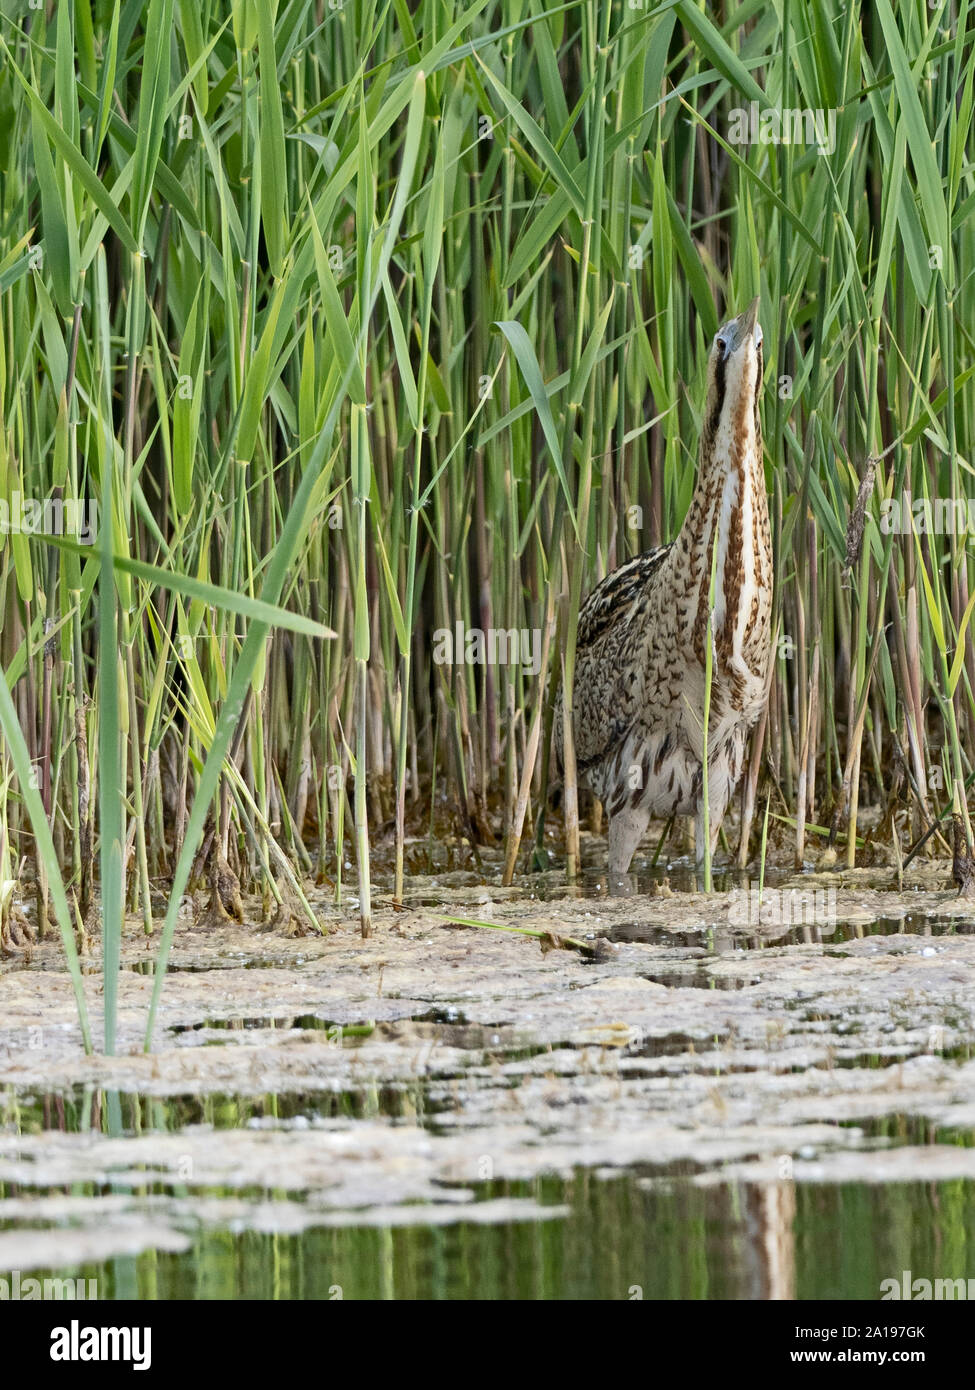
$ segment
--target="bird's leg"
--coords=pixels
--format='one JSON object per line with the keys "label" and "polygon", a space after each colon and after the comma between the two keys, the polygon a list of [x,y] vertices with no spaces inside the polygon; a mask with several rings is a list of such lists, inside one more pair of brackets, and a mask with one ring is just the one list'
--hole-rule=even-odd
{"label": "bird's leg", "polygon": [[641,807],[627,806],[611,816],[608,832],[608,867],[610,875],[625,875],[628,871],[634,852],[645,834],[649,823],[649,811]]}
{"label": "bird's leg", "polygon": [[[710,796],[708,821],[709,825],[710,850],[712,861],[716,851],[720,829],[727,806],[728,798],[719,794]],[[703,863],[705,838],[704,823],[704,802],[703,798],[699,800],[695,823],[695,855],[698,866]]]}

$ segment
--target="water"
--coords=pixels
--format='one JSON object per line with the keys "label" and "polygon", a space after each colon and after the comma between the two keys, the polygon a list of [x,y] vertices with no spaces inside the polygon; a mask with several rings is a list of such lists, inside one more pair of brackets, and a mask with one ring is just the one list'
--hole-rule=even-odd
{"label": "water", "polygon": [[[594,962],[492,931],[439,931],[436,916],[406,913],[368,945],[345,928],[326,941],[288,945],[265,935],[184,933],[165,994],[154,1060],[111,1064],[78,1066],[67,991],[37,989],[37,970],[59,971],[61,962],[39,950],[18,984],[7,978],[8,1019],[0,1018],[0,1048],[21,1079],[0,1093],[0,1271],[97,1280],[100,1298],[876,1299],[886,1278],[975,1278],[975,1101],[972,925],[944,898],[912,898],[867,921],[857,888],[825,931],[799,924],[759,931],[703,922],[692,869],[675,862],[636,879],[653,904],[607,899],[597,869],[570,891],[556,874],[532,876],[513,897],[510,921],[618,944]],[[127,947],[123,993],[129,999],[123,1053],[136,1056],[152,964],[136,931]],[[462,882],[419,889],[439,911],[482,916],[468,870]]]}
{"label": "water", "polygon": [[[181,1184],[142,1170],[54,1188],[0,1181],[0,1208],[17,1207],[15,1220],[0,1220],[0,1255],[6,1232],[75,1227],[89,1219],[105,1227],[124,1219],[167,1220],[188,1242],[183,1250],[147,1249],[140,1254],[29,1270],[32,1277],[96,1280],[99,1299],[587,1299],[877,1299],[883,1281],[909,1270],[922,1277],[975,1278],[975,1182],[817,1182],[721,1180],[690,1161],[617,1169],[577,1169],[568,1178],[548,1173],[524,1182],[439,1183],[435,1203],[409,1202],[383,1220],[382,1208],[328,1208],[319,1194],[290,1189],[287,1169],[276,1187]],[[335,1122],[382,1118],[396,1126],[437,1128],[438,1105],[427,1082],[330,1093],[156,1098],[135,1093],[113,1097],[79,1086],[64,1095],[8,1096],[2,1116],[7,1133],[192,1135],[199,1126],[232,1136],[245,1131],[334,1130]],[[880,1151],[904,1145],[973,1147],[975,1132],[936,1124],[908,1112],[855,1122],[863,1147]],[[678,1055],[687,1039],[661,1039],[652,1055]],[[221,1220],[219,1202],[234,1206],[235,1216]],[[116,1205],[102,1218],[98,1202]]]}
{"label": "water", "polygon": [[[445,1109],[445,1101],[432,1099],[427,1083],[364,1084],[360,1086],[314,1092],[292,1092],[245,1098],[231,1094],[183,1095],[162,1098],[136,1093],[122,1093],[118,1098],[121,1134],[177,1133],[191,1126],[208,1126],[219,1131],[235,1131],[244,1128],[283,1127],[298,1121],[302,1127],[317,1120],[382,1118],[416,1124],[432,1123],[432,1116]],[[7,1097],[6,1117],[20,1134],[39,1134],[53,1130],[72,1135],[89,1131],[113,1134],[111,1102],[105,1094],[77,1086],[67,1094],[51,1094],[14,1101]],[[0,1121],[6,1116],[0,1097]]]}
{"label": "water", "polygon": [[683,932],[639,922],[619,922],[612,925],[606,934],[608,940],[616,942],[632,941],[648,944],[701,950],[717,940],[738,950],[757,950],[784,945],[821,944],[828,947],[835,947],[871,936],[898,936],[906,934],[933,937],[975,934],[975,922],[951,916],[929,916],[921,914],[908,914],[902,917],[879,917],[867,922],[837,921],[819,925],[814,922],[797,922],[764,927],[756,933],[747,927],[724,928],[719,932],[701,927]]}
{"label": "water", "polygon": [[[907,1270],[969,1278],[975,1276],[975,1183],[877,1185],[722,1184],[701,1189],[674,1181],[661,1188],[635,1172],[607,1178],[581,1171],[567,1180],[545,1177],[529,1184],[482,1184],[476,1203],[531,1196],[543,1208],[568,1206],[564,1218],[483,1224],[465,1219],[446,1226],[349,1226],[311,1229],[299,1235],[223,1230],[200,1231],[183,1253],[148,1253],[72,1268],[70,1276],[98,1280],[99,1298],[182,1299],[599,1299],[877,1299],[883,1281]],[[55,1271],[33,1271],[40,1278]]]}

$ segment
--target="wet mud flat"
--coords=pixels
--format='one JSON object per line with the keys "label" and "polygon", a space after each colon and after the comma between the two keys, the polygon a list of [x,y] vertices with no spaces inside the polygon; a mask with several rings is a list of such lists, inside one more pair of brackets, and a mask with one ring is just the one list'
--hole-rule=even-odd
{"label": "wet mud flat", "polygon": [[[975,915],[970,904],[930,882],[898,895],[865,873],[801,881],[831,891],[826,921],[744,921],[733,891],[702,895],[663,887],[628,898],[532,895],[469,882],[463,874],[413,883],[403,910],[379,907],[371,940],[359,938],[355,916],[320,905],[329,935],[289,939],[265,930],[186,923],[178,930],[151,1054],[142,1052],[155,948],[132,923],[124,944],[117,1057],[83,1056],[70,985],[54,941],[0,964],[0,1270],[93,1273],[113,1292],[335,1296],[627,1296],[633,1286],[661,1296],[807,1297],[827,1261],[840,1296],[877,1297],[875,1277],[899,1261],[943,1258],[948,1236],[955,1277],[975,1277]],[[866,1233],[878,1246],[876,1268],[856,1276],[835,1266],[839,1246]],[[537,1281],[525,1292],[499,1244],[515,1232]],[[447,915],[545,932],[546,939],[446,922]],[[94,962],[86,983],[93,1030],[99,1035],[101,981]],[[278,1284],[266,1285],[269,1249],[279,1265]],[[587,944],[589,952],[557,948],[566,936]],[[956,1194],[950,1228],[944,1226],[946,1193]],[[437,1251],[447,1271],[437,1294]]]}

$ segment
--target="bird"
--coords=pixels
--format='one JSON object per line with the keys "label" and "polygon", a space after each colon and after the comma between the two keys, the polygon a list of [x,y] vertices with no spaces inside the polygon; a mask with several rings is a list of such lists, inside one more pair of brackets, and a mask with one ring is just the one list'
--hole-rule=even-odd
{"label": "bird", "polygon": [[[763,340],[757,296],[745,311],[721,326],[710,345],[695,490],[677,539],[636,556],[612,572],[589,595],[579,610],[572,698],[572,717],[578,781],[592,790],[608,814],[608,868],[611,876],[625,875],[652,817],[696,816],[696,861],[704,858],[703,734],[708,620],[711,615],[712,669],[708,727],[707,821],[713,855],[720,826],[742,772],[748,738],[765,705],[770,664],[773,562],[759,409],[763,375]],[[554,750],[560,777],[564,771],[564,686],[559,687],[554,722]]]}

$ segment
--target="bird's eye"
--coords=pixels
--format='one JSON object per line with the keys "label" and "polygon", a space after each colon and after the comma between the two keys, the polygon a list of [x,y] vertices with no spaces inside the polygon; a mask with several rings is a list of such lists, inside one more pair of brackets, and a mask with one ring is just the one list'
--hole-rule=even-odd
{"label": "bird's eye", "polygon": [[726,360],[729,352],[729,344],[725,338],[718,334],[715,339],[716,346],[720,351],[721,360]]}
{"label": "bird's eye", "polygon": [[759,349],[763,343],[763,331],[760,324],[756,323],[755,330],[755,344]]}

